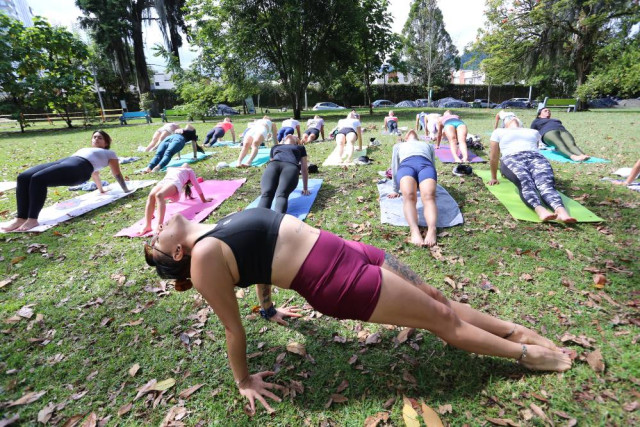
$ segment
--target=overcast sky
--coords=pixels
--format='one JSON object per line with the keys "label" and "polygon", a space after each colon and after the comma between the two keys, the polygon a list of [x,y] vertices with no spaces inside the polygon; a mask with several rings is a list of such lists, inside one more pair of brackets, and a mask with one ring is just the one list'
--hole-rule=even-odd
{"label": "overcast sky", "polygon": [[[439,7],[442,11],[446,28],[459,52],[462,53],[466,45],[475,40],[477,29],[482,27],[484,23],[484,0],[438,0]],[[77,19],[81,14],[80,10],[76,7],[74,0],[26,0],[32,9],[34,14],[46,17],[51,24],[64,26],[78,30]],[[153,57],[151,47],[158,43],[162,44],[162,36],[157,26],[153,25],[145,29],[145,41],[147,48],[147,61],[157,70],[163,70],[163,60]],[[390,10],[394,18],[392,28],[394,32],[400,33],[408,16],[411,0],[390,0]],[[180,51],[182,65],[186,66],[195,58],[196,54],[190,51],[189,47],[185,45]]]}

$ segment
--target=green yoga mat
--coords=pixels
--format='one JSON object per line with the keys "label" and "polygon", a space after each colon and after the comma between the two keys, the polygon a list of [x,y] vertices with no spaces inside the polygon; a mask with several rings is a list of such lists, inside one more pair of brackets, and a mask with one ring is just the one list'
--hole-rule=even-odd
{"label": "green yoga mat", "polygon": [[[486,184],[491,178],[490,170],[477,170],[476,168],[475,172],[483,181],[489,190],[507,209],[514,218],[520,220],[534,222],[541,222],[536,213],[522,202],[517,187],[511,182],[505,178],[499,177],[499,184],[492,186]],[[599,217],[577,202],[560,193],[565,206],[570,215],[575,218],[578,222],[601,222],[604,220]]]}

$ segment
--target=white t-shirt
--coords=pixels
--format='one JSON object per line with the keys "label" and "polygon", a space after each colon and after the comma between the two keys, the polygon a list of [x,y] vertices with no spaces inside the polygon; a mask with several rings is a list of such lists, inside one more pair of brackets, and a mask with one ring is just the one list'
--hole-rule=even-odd
{"label": "white t-shirt", "polygon": [[338,129],[347,128],[351,128],[357,131],[357,128],[361,126],[360,120],[356,119],[346,118],[344,119],[339,120],[338,125]]}
{"label": "white t-shirt", "polygon": [[312,128],[314,128],[320,130],[324,125],[324,120],[322,119],[309,119],[307,122],[307,129]]}
{"label": "white t-shirt", "polygon": [[282,122],[282,127],[290,127],[295,129],[300,124],[299,121],[298,121],[294,119],[287,119]]}
{"label": "white t-shirt", "polygon": [[522,128],[499,128],[494,130],[490,138],[491,141],[499,142],[501,157],[505,157],[519,152],[528,151],[538,151],[538,142],[542,139],[538,131],[534,129]]}
{"label": "white t-shirt", "polygon": [[111,150],[99,148],[91,147],[86,147],[78,150],[72,155],[83,158],[87,160],[92,164],[94,171],[99,170],[107,166],[110,160],[117,160],[118,158],[115,152]]}
{"label": "white t-shirt", "polygon": [[264,126],[267,130],[268,135],[271,135],[272,127],[272,122],[269,120],[264,119],[260,119],[255,121],[253,125],[250,127],[254,128],[260,126]]}

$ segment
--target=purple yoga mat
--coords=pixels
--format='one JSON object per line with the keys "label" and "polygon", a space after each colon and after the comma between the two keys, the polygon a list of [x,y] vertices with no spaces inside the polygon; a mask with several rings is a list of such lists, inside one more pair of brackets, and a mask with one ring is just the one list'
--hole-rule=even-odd
{"label": "purple yoga mat", "polygon": [[[225,200],[231,196],[246,180],[245,178],[233,180],[210,180],[199,183],[204,193],[205,197],[213,198],[212,202],[203,203],[196,193],[194,199],[186,199],[184,193],[179,201],[171,203],[167,203],[165,217],[165,223],[178,212],[191,221],[200,222],[204,219]],[[124,229],[117,233],[116,236],[137,237],[151,236],[152,232],[142,235],[137,234],[144,224],[144,218],[131,226]],[[152,221],[152,228],[156,229],[157,221],[155,217]]]}
{"label": "purple yoga mat", "polygon": [[[435,149],[435,153],[442,163],[455,163],[449,146],[447,145],[441,144],[439,149]],[[468,150],[469,158],[469,162],[473,163],[474,162],[487,162],[484,159],[476,155],[472,151]],[[461,154],[458,152],[459,156]]]}

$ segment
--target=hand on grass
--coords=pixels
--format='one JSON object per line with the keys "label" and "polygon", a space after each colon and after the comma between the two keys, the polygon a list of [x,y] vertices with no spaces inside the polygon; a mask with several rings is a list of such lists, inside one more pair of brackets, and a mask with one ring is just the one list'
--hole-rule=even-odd
{"label": "hand on grass", "polygon": [[387,197],[391,199],[397,198],[401,195],[400,194],[396,192],[392,192],[388,194]]}
{"label": "hand on grass", "polygon": [[277,313],[268,320],[273,321],[285,326],[289,324],[283,319],[286,317],[295,317],[297,318],[303,316],[299,313],[300,309],[296,306],[290,307],[282,307],[277,309]]}
{"label": "hand on grass", "polygon": [[249,375],[245,380],[241,381],[238,385],[239,390],[241,395],[245,396],[249,401],[249,408],[252,414],[255,414],[256,410],[255,400],[257,399],[270,414],[276,411],[266,402],[265,396],[277,402],[281,402],[281,398],[270,391],[270,389],[276,389],[280,391],[284,391],[284,387],[276,384],[265,382],[263,378],[274,374],[274,371],[264,371],[253,375]]}

